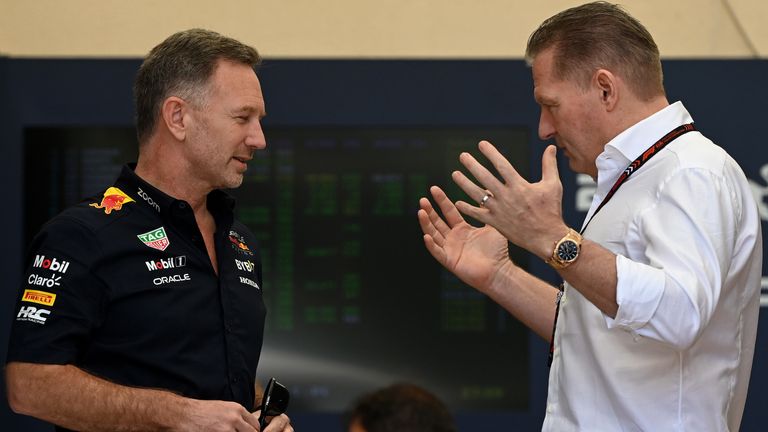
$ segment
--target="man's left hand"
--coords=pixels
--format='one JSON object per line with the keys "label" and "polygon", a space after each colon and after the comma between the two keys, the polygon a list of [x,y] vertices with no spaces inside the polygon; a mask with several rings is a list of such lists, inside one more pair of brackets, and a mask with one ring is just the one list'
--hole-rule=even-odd
{"label": "man's left hand", "polygon": [[[285,414],[281,414],[281,415],[270,418],[268,423],[265,428],[263,432],[294,432],[294,430],[290,423],[289,417]],[[261,412],[262,411],[258,410],[253,413],[256,418],[260,417]]]}
{"label": "man's left hand", "polygon": [[[567,233],[568,229],[562,218],[562,187],[557,166],[556,148],[553,144],[546,148],[542,158],[542,180],[534,184],[526,181],[500,152],[489,142],[481,141],[478,146],[480,151],[493,165],[503,180],[498,179],[469,153],[461,153],[459,160],[477,180],[481,186],[476,184],[460,171],[454,171],[452,177],[459,187],[471,197],[477,198],[478,206],[461,201],[456,202],[457,209],[462,213],[494,227],[511,242],[546,260],[550,257],[554,243]],[[483,201],[487,193],[491,196]]]}

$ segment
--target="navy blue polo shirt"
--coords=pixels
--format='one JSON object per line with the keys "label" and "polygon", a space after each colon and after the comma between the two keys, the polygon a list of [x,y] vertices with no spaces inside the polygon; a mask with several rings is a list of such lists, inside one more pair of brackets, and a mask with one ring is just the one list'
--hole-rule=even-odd
{"label": "navy blue polo shirt", "polygon": [[222,191],[211,191],[206,202],[216,221],[215,243],[218,265],[218,275],[214,270],[190,206],[161,192],[135,175],[131,166],[126,166],[114,185],[96,197],[64,211],[46,224],[31,243],[13,322],[7,360],[47,364],[73,364],[93,374],[122,385],[166,389],[190,398],[235,401],[252,411],[254,404],[254,381],[262,345],[266,310],[263,302],[261,264],[254,237],[247,228],[233,218],[234,200]]}

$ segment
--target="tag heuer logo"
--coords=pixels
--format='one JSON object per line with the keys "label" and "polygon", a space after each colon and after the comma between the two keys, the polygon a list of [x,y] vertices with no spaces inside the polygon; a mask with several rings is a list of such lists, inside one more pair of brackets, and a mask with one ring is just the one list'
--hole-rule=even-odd
{"label": "tag heuer logo", "polygon": [[158,250],[163,251],[169,246],[170,242],[163,227],[158,228],[153,230],[136,236],[146,245],[150,247]]}

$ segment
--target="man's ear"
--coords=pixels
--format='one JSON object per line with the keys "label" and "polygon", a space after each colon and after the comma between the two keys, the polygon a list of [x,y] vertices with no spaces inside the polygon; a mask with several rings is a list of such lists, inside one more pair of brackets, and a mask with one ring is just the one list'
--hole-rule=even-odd
{"label": "man's ear", "polygon": [[170,96],[164,101],[161,108],[161,119],[168,130],[177,140],[182,141],[186,138],[186,114],[190,107],[188,103],[182,99],[174,96]]}
{"label": "man's ear", "polygon": [[593,81],[599,92],[601,102],[605,107],[607,111],[612,111],[615,107],[618,101],[619,95],[619,88],[617,78],[613,73],[605,69],[599,69],[594,76],[594,81]]}

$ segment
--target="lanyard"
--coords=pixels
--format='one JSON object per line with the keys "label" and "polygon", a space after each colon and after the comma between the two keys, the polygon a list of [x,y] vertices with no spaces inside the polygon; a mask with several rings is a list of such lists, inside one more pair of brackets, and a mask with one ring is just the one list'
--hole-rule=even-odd
{"label": "lanyard", "polygon": [[644,152],[627,167],[611,188],[605,197],[579,233],[583,234],[589,224],[596,214],[604,207],[617,191],[628,179],[632,174],[638,170],[649,160],[667,145],[679,137],[687,133],[695,130],[694,123],[688,123],[680,126],[674,129],[661,138]]}
{"label": "lanyard", "polygon": [[[687,133],[695,130],[693,122],[679,126],[665,135],[656,142],[631,163],[627,167],[611,188],[606,196],[594,212],[581,231],[582,235],[594,217],[608,202],[633,173],[640,169],[646,162],[654,156],[667,145],[679,137]],[[553,327],[552,338],[550,342],[548,362],[549,367],[553,360],[556,326],[559,315],[560,303],[564,290],[564,284],[560,284],[556,302],[556,310]]]}

